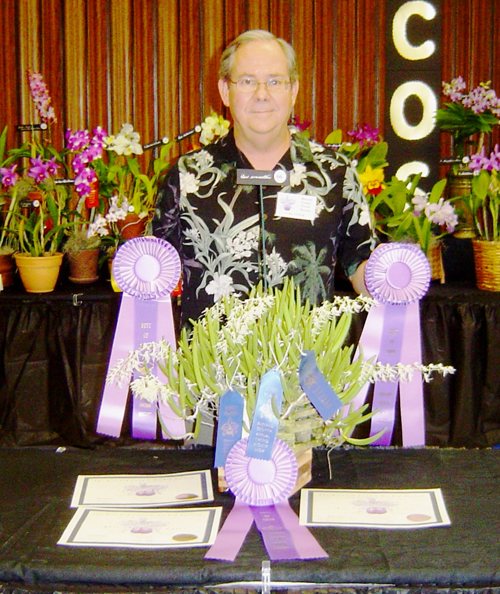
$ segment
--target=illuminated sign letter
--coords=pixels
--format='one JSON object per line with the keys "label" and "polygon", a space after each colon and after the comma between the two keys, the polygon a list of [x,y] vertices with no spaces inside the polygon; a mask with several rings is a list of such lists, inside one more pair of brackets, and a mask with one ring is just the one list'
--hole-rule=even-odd
{"label": "illuminated sign letter", "polygon": [[[395,91],[391,99],[390,106],[390,115],[391,123],[395,133],[402,138],[409,140],[418,140],[424,138],[430,134],[434,128],[435,124],[434,117],[437,107],[437,99],[433,90],[426,84],[420,81],[410,81],[400,85]],[[416,125],[410,125],[407,121],[404,114],[405,101],[412,95],[417,96],[423,107],[423,115],[421,121]]]}
{"label": "illuminated sign letter", "polygon": [[389,147],[386,176],[396,175],[400,178],[417,173],[422,175],[419,185],[427,192],[439,178],[439,130],[435,123],[435,114],[438,107],[441,88],[441,62],[442,0],[385,0],[386,12],[386,65],[385,80],[386,104],[384,138]]}
{"label": "illuminated sign letter", "polygon": [[433,41],[427,40],[419,46],[411,45],[407,37],[407,23],[410,16],[417,15],[429,21],[436,17],[436,11],[433,5],[426,1],[420,0],[414,0],[405,3],[398,9],[394,16],[393,23],[393,39],[396,49],[401,56],[408,60],[424,60],[428,58],[435,52],[436,46]]}

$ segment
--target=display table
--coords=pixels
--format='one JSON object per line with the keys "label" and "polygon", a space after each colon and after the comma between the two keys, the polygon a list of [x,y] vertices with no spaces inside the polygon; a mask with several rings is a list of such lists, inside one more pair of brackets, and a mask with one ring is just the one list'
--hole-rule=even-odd
{"label": "display table", "polygon": [[[449,588],[495,592],[500,590],[500,548],[498,511],[500,507],[500,449],[464,450],[441,448],[412,449],[392,448],[348,448],[332,451],[330,455],[332,474],[330,479],[326,450],[314,450],[312,486],[320,488],[389,489],[422,488],[441,488],[451,523],[448,527],[405,530],[334,528],[311,528],[313,534],[328,554],[328,559],[271,563],[272,582],[306,582],[301,591],[327,591],[337,591],[355,592],[378,588],[377,592],[435,592]],[[67,449],[59,453],[53,448],[0,448],[0,593],[19,594],[23,592],[160,592],[167,587],[176,592],[206,592],[221,584],[261,580],[261,563],[267,556],[258,532],[252,528],[235,562],[225,563],[204,560],[206,548],[157,550],[117,548],[69,547],[56,544],[74,512],[69,506],[78,474],[153,474],[211,468],[213,458],[212,448],[191,450],[148,449],[138,446],[134,448]],[[223,506],[223,520],[234,503],[232,495],[215,493],[215,505]],[[291,499],[292,507],[298,512],[299,494]]]}
{"label": "display table", "polygon": [[[10,287],[0,293],[0,445],[30,445],[51,444],[91,446],[106,439],[94,433],[121,294],[112,292],[109,281],[102,280],[92,285],[59,284],[55,292],[44,295],[27,294],[20,286]],[[500,300],[500,294],[479,291],[470,284],[432,284],[421,304],[423,352],[424,363],[437,362],[456,367],[457,374],[445,378],[437,377],[424,387],[426,412],[426,444],[431,446],[484,447],[500,443]],[[353,322],[352,340],[358,336],[365,318],[360,313]],[[402,443],[396,427],[394,444]]]}

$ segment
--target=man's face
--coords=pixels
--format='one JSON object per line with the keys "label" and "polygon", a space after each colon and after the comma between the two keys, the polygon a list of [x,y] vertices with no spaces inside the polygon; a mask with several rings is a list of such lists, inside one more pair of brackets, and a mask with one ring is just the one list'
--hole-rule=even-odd
{"label": "man's face", "polygon": [[[298,81],[278,93],[270,93],[264,84],[259,85],[255,92],[246,94],[238,91],[236,85],[224,80],[219,80],[219,89],[224,104],[230,108],[235,127],[235,133],[250,137],[254,140],[261,135],[265,135],[279,133],[286,129],[298,90]],[[252,41],[241,46],[236,51],[230,78],[235,82],[244,77],[252,78],[260,83],[264,83],[273,78],[290,80],[285,56],[277,41]]]}

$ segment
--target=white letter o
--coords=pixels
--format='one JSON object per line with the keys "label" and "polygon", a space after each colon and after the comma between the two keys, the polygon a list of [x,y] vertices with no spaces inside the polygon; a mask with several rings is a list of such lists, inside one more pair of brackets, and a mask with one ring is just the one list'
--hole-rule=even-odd
{"label": "white letter o", "polygon": [[[431,133],[435,125],[434,117],[437,109],[437,99],[432,89],[426,84],[420,81],[411,81],[401,84],[395,91],[391,99],[390,108],[390,117],[392,126],[395,133],[400,137],[407,140],[416,140],[424,138]],[[405,100],[412,95],[416,95],[422,103],[423,107],[423,115],[420,123],[414,126],[407,123],[404,113]]]}

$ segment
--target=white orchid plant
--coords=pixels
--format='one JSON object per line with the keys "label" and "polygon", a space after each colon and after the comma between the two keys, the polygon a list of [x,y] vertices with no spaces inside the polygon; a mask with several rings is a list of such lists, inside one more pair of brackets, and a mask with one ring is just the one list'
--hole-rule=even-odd
{"label": "white orchid plant", "polygon": [[[245,400],[246,419],[251,422],[262,376],[272,368],[279,370],[283,389],[283,409],[274,411],[279,420],[278,436],[292,446],[309,447],[320,445],[334,447],[346,442],[363,446],[376,438],[354,439],[354,429],[372,416],[366,404],[354,410],[350,404],[365,382],[380,379],[407,379],[420,370],[428,381],[434,372],[445,374],[455,371],[442,365],[407,365],[387,366],[364,361],[362,357],[354,358],[354,345],[345,345],[353,315],[366,311],[377,303],[370,298],[359,296],[355,298],[337,297],[318,306],[302,302],[300,292],[291,279],[286,279],[283,288],[275,288],[265,293],[260,286],[254,288],[248,298],[243,300],[234,294],[224,296],[188,329],[183,330],[175,351],[162,341],[144,344],[109,370],[107,381],[122,384],[135,371],[140,373],[130,385],[134,396],[152,402],[167,402],[188,424],[190,431],[182,438],[189,439],[197,436],[202,423],[214,424],[217,417],[219,399],[230,387],[238,390]],[[302,353],[307,350],[314,351],[319,369],[344,405],[331,419],[323,420],[312,405],[301,387],[298,372]],[[168,381],[162,380],[151,373],[152,364],[156,362]]]}

